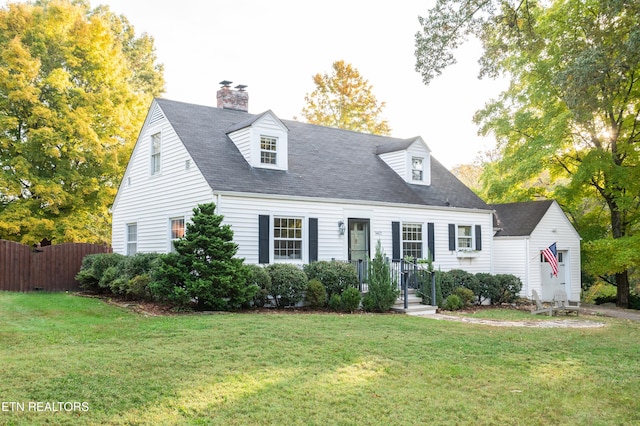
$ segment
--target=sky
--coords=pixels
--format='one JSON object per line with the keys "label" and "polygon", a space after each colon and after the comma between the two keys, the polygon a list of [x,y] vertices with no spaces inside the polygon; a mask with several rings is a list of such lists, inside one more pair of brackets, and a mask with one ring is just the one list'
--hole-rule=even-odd
{"label": "sky", "polygon": [[325,0],[313,2],[290,0],[92,0],[90,5],[107,4],[114,13],[126,15],[138,35],[145,32],[154,38],[158,59],[165,67],[166,92],[163,97],[178,101],[215,106],[220,81],[227,80],[249,86],[249,113],[260,113],[270,109],[281,119],[303,119],[301,114],[305,95],[315,89],[311,76],[320,73],[330,73],[333,62],[342,60],[353,65],[370,84],[378,101],[387,103],[381,116],[389,121],[393,137],[406,138],[421,136],[430,148],[433,156],[448,168],[473,162],[479,152],[494,147],[493,138],[480,138],[472,121],[473,114],[505,87],[505,82],[477,78],[481,48],[477,41],[468,43],[457,54],[458,62],[426,87],[415,67],[415,33],[420,30],[418,15],[425,15],[435,0],[402,0],[379,2],[368,0]]}

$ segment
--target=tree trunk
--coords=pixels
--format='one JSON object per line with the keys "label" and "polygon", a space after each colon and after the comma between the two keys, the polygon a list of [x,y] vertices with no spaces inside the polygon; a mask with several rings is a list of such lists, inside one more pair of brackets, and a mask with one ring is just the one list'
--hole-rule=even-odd
{"label": "tree trunk", "polygon": [[616,306],[623,308],[628,308],[629,304],[629,296],[630,292],[629,288],[628,269],[623,272],[615,274],[615,277],[617,289]]}

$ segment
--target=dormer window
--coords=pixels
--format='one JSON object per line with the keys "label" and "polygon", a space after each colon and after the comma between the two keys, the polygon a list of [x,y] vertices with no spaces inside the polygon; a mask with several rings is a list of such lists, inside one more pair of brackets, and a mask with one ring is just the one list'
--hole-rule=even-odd
{"label": "dormer window", "polygon": [[423,160],[425,160],[421,157],[412,157],[412,180],[422,182],[423,180]]}
{"label": "dormer window", "polygon": [[277,138],[268,136],[260,136],[260,160],[261,164],[276,165],[277,163]]}

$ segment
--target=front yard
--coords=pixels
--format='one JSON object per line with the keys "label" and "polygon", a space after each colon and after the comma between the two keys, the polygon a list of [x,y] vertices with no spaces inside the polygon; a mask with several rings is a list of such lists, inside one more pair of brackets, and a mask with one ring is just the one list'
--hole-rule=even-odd
{"label": "front yard", "polygon": [[497,327],[395,315],[281,314],[228,314],[160,316],[145,316],[92,299],[66,294],[30,294],[0,293],[0,361],[2,376],[0,383],[0,424],[305,424],[513,424],[532,425],[563,424],[640,424],[640,323],[604,318],[605,328],[527,328]]}

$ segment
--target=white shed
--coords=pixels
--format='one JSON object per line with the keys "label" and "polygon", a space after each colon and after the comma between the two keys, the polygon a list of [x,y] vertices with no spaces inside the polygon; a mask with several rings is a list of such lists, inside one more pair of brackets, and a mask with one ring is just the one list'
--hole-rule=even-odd
{"label": "white shed", "polygon": [[[537,201],[492,205],[495,211],[494,222],[494,274],[512,274],[519,277],[523,284],[521,296],[530,298],[535,289],[544,301],[552,301],[554,290],[564,289],[571,300],[580,300],[581,284],[580,237],[556,201],[552,200]],[[542,255],[542,251],[556,242],[558,262],[558,275],[553,275],[550,265]]]}

